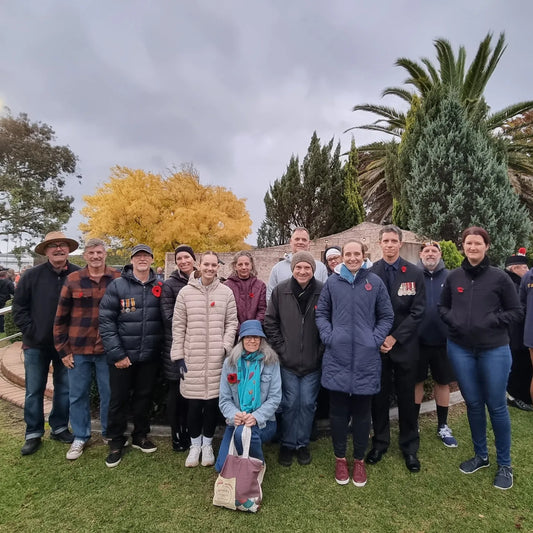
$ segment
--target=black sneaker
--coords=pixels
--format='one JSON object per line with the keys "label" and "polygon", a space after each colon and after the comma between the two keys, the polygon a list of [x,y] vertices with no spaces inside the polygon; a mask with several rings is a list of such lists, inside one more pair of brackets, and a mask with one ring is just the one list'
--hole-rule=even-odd
{"label": "black sneaker", "polygon": [[118,449],[111,449],[105,461],[106,466],[110,468],[116,467],[121,461],[122,455],[122,448]]}
{"label": "black sneaker", "polygon": [[146,436],[141,438],[136,438],[132,440],[132,447],[140,450],[145,453],[151,453],[156,452],[157,448]]}
{"label": "black sneaker", "polygon": [[293,456],[294,450],[282,445],[279,450],[278,461],[280,465],[288,467],[292,465],[293,460]]}
{"label": "black sneaker", "polygon": [[67,429],[66,429],[62,431],[56,434],[57,433],[50,433],[50,438],[66,444],[71,444],[74,440],[74,435]]}
{"label": "black sneaker", "polygon": [[308,447],[304,446],[297,449],[296,453],[297,457],[297,460],[300,465],[307,465],[311,463],[311,455]]}
{"label": "black sneaker", "polygon": [[26,456],[26,455],[30,455],[36,452],[40,447],[42,443],[40,437],[35,437],[37,438],[31,438],[26,440],[22,448],[21,449],[21,455]]}
{"label": "black sneaker", "polygon": [[498,468],[493,484],[494,487],[502,490],[506,490],[512,488],[513,484],[513,474],[512,467],[508,466],[502,466],[498,465]]}
{"label": "black sneaker", "polygon": [[507,403],[509,406],[517,408],[521,410],[528,411],[530,412],[533,411],[533,406],[530,404],[525,402],[518,398],[515,398],[509,395],[508,395],[507,399]]}
{"label": "black sneaker", "polygon": [[469,474],[473,473],[482,468],[489,467],[490,465],[488,457],[487,458],[483,458],[477,455],[474,456],[474,457],[460,464],[460,470],[462,473]]}

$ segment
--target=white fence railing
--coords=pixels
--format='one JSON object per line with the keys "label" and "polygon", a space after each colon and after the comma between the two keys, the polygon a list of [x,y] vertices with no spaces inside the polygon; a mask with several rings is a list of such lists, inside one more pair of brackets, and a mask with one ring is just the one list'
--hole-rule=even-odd
{"label": "white fence railing", "polygon": [[[22,335],[21,331],[7,337],[4,337],[0,339],[2,341],[10,340],[21,336]],[[6,306],[8,307],[1,308],[0,311],[0,316],[5,315],[11,312],[12,310],[12,306]]]}

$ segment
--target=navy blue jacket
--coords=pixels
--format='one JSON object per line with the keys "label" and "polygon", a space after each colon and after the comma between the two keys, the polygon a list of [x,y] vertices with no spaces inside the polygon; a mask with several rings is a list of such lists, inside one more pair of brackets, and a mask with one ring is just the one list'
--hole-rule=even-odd
{"label": "navy blue jacket", "polygon": [[445,267],[442,258],[433,273],[423,266],[422,260],[419,262],[418,266],[423,269],[425,282],[426,304],[424,316],[419,331],[419,338],[421,343],[425,345],[434,346],[446,345],[448,330],[446,325],[442,320],[438,310],[438,306],[442,289],[449,272]]}
{"label": "navy blue jacket", "polygon": [[[161,283],[156,278],[155,273],[151,269],[149,279],[145,284],[134,278],[132,265],[125,265],[121,277],[112,281],[102,299],[99,310],[99,329],[109,364],[113,364],[127,357],[133,363],[154,360],[159,358],[163,348],[164,336],[163,325],[160,308]],[[136,305],[132,306],[132,297]],[[129,308],[130,312],[124,312]]]}
{"label": "navy blue jacket", "polygon": [[325,388],[350,394],[371,395],[380,392],[381,368],[381,357],[379,349],[393,325],[394,315],[388,292],[382,280],[375,274],[362,268],[352,283],[341,274],[335,273],[328,278],[319,299],[316,314],[316,321],[325,350],[322,365],[322,374],[321,383]]}
{"label": "navy blue jacket", "polygon": [[523,276],[519,291],[521,304],[525,312],[524,331],[523,342],[526,347],[533,347],[533,267]]}

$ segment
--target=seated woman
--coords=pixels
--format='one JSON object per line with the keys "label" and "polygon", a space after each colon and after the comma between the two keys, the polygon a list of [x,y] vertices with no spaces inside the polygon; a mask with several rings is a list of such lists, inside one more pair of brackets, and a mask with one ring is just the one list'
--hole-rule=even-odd
{"label": "seated woman", "polygon": [[252,430],[250,449],[250,456],[264,461],[262,443],[270,441],[276,433],[276,422],[275,413],[282,398],[280,370],[277,354],[268,344],[259,320],[247,320],[241,324],[239,341],[224,362],[221,376],[219,398],[219,407],[226,420],[227,425],[215,466],[217,473],[221,470],[227,455],[232,436],[235,430],[235,445],[238,452],[242,453],[241,435],[243,426],[249,426]]}

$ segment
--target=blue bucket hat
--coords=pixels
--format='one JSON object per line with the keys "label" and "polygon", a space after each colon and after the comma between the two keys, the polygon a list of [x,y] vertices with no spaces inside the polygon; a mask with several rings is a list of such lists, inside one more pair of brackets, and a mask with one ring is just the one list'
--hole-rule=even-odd
{"label": "blue bucket hat", "polygon": [[250,336],[258,336],[263,338],[267,338],[263,331],[261,323],[259,320],[247,320],[241,324],[239,334],[239,342],[243,337]]}

